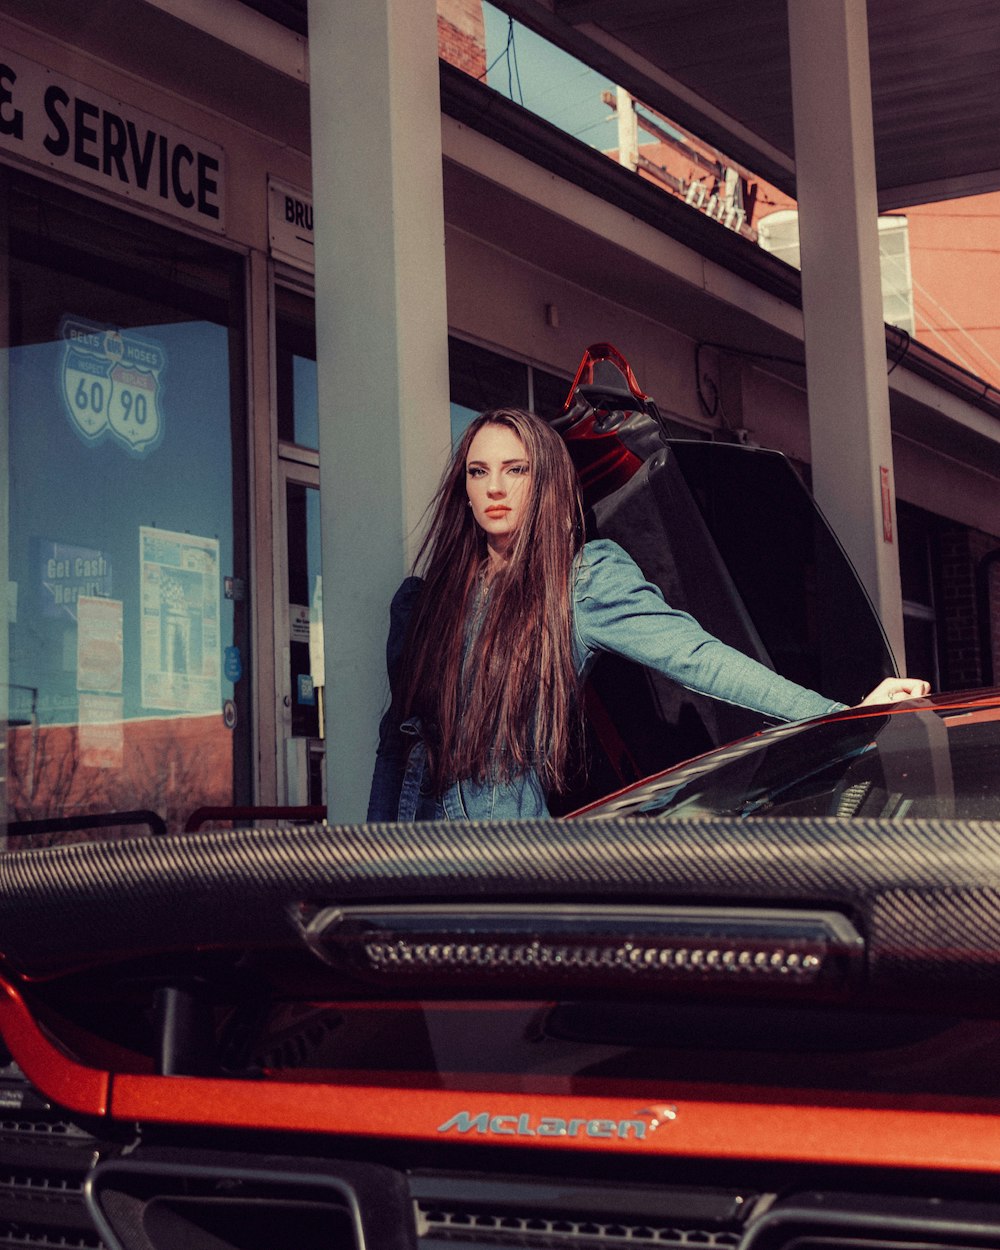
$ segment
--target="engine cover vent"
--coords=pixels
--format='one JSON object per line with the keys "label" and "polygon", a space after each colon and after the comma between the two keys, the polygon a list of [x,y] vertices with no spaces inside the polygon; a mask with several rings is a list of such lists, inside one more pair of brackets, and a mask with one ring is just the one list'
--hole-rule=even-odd
{"label": "engine cover vent", "polygon": [[774,1205],[749,1231],[742,1250],[995,1250],[1000,1244],[1000,1204],[955,1200],[811,1191],[793,1195]]}
{"label": "engine cover vent", "polygon": [[599,1247],[604,1250],[638,1246],[669,1247],[674,1250],[730,1250],[738,1245],[747,1218],[761,1200],[754,1194],[720,1190],[659,1187],[590,1185],[568,1182],[540,1182],[531,1178],[503,1179],[416,1174],[410,1178],[420,1250],[455,1250],[484,1246],[534,1248],[541,1250]]}
{"label": "engine cover vent", "polygon": [[521,1215],[475,1211],[459,1208],[445,1209],[417,1204],[417,1235],[425,1250],[440,1245],[455,1250],[456,1244],[531,1247],[575,1247],[598,1246],[604,1248],[639,1245],[706,1250],[730,1250],[739,1243],[739,1233],[661,1225],[643,1221],[604,1221],[592,1218],[573,1220],[563,1216]]}

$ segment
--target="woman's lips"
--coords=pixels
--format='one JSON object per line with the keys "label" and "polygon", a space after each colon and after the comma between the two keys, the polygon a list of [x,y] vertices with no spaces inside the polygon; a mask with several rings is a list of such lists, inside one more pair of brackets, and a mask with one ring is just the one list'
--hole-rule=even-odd
{"label": "woman's lips", "polygon": [[507,514],[510,510],[510,508],[506,506],[496,506],[486,509],[486,516],[500,517]]}

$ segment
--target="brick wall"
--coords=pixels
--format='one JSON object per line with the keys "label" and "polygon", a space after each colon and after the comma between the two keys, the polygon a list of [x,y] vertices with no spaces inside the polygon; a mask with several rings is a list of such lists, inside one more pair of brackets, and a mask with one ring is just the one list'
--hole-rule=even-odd
{"label": "brick wall", "polygon": [[481,0],[438,0],[438,28],[439,56],[471,76],[479,78],[485,75],[486,69],[485,36]]}

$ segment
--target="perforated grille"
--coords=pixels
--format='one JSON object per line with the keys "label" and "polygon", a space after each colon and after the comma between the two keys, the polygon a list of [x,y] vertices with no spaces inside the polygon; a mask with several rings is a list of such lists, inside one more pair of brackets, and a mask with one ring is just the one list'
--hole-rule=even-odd
{"label": "perforated grille", "polygon": [[63,1120],[40,1120],[25,1118],[23,1119],[0,1119],[0,1138],[10,1135],[19,1138],[29,1135],[45,1138],[58,1137],[72,1138],[78,1141],[87,1140],[88,1135],[71,1123]]}
{"label": "perforated grille", "polygon": [[14,1170],[0,1165],[0,1193],[9,1195],[16,1194],[22,1196],[28,1195],[42,1197],[52,1201],[69,1198],[79,1197],[83,1191],[83,1176],[51,1173],[39,1171]]}
{"label": "perforated grille", "polygon": [[95,1233],[66,1234],[56,1230],[46,1230],[23,1227],[10,1227],[4,1224],[0,1229],[0,1250],[23,1250],[28,1247],[37,1250],[104,1250],[103,1244]]}
{"label": "perforated grille", "polygon": [[99,1144],[90,1134],[66,1119],[31,1086],[15,1064],[0,1069],[0,1097],[4,1113],[0,1123],[0,1250],[104,1250],[89,1217],[83,1197],[83,1185],[86,1174],[99,1155]]}
{"label": "perforated grille", "polygon": [[729,1250],[739,1243],[739,1233],[734,1230],[712,1230],[645,1221],[627,1222],[619,1219],[571,1218],[558,1214],[494,1212],[416,1203],[418,1235],[426,1247],[437,1243],[460,1242],[466,1244],[531,1247],[541,1249],[563,1247],[621,1247],[638,1245],[705,1250]]}

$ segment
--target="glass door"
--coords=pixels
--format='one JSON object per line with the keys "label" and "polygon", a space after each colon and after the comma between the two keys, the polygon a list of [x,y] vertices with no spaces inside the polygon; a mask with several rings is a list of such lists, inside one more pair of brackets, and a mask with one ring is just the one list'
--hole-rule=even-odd
{"label": "glass door", "polygon": [[286,464],[283,471],[286,526],[287,595],[287,624],[284,667],[287,683],[284,717],[287,801],[295,805],[324,805],[324,744],[325,740],[324,663],[318,483],[293,480],[302,475]]}
{"label": "glass door", "polygon": [[284,683],[281,725],[284,771],[284,801],[291,805],[325,806],[324,748],[326,739],[319,496],[318,425],[314,307],[310,292],[281,283],[275,287],[275,340],[277,425],[284,539],[281,548],[284,566],[278,570],[278,584],[283,587],[284,621],[278,619],[278,670]]}

